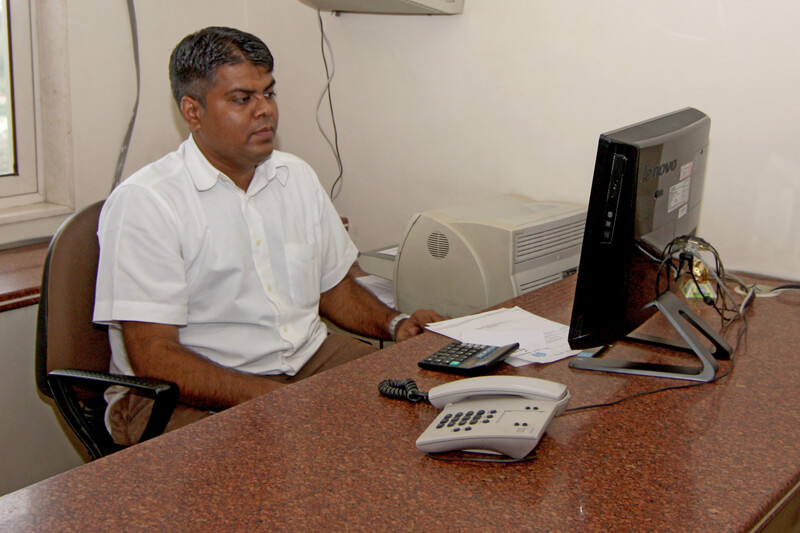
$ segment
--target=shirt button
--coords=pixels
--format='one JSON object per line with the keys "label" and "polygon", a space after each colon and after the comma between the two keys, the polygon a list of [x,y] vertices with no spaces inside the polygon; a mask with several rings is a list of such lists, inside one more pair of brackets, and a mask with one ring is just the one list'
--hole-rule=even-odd
{"label": "shirt button", "polygon": [[288,332],[288,328],[285,326],[282,328],[284,333]]}
{"label": "shirt button", "polygon": [[267,287],[267,291],[270,292],[271,292],[272,288],[271,289],[271,285],[268,285]]}
{"label": "shirt button", "polygon": [[259,240],[256,240],[256,246],[260,246],[261,242],[260,238]]}

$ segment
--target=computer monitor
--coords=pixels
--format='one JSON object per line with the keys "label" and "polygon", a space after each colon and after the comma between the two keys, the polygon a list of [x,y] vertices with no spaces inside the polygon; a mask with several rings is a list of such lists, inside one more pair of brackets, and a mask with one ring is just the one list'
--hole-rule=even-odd
{"label": "computer monitor", "polygon": [[[730,358],[730,346],[695,313],[681,297],[670,291],[662,273],[664,254],[676,238],[695,234],[699,218],[708,151],[710,118],[697,109],[687,108],[600,135],[589,203],[568,340],[573,350],[604,347],[621,340],[646,342],[696,354],[701,366],[669,365],[604,358],[602,349],[589,352],[593,356],[578,356],[569,363],[574,368],[704,381],[713,380],[717,367],[716,359]],[[659,311],[664,314],[685,342],[638,334],[633,331]],[[698,332],[707,340],[701,341]]]}

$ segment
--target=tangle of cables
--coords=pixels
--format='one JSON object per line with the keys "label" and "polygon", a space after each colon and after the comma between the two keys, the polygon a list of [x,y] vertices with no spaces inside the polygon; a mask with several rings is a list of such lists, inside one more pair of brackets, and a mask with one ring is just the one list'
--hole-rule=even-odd
{"label": "tangle of cables", "polygon": [[[723,331],[740,318],[744,317],[745,309],[752,303],[755,292],[755,285],[746,284],[737,277],[727,273],[717,250],[705,240],[696,236],[682,236],[673,240],[664,248],[660,262],[656,283],[656,297],[670,289],[671,284],[678,281],[682,276],[686,276],[695,287],[697,292],[706,304],[714,308],[721,319]],[[737,303],[736,299],[727,286],[727,282],[733,282],[738,285],[744,295],[743,299]],[[704,285],[713,281],[714,295]],[[699,272],[708,272],[708,280],[702,279]],[[703,254],[713,257],[713,264],[711,266]],[[666,287],[662,286],[661,279],[663,275],[666,279]]]}

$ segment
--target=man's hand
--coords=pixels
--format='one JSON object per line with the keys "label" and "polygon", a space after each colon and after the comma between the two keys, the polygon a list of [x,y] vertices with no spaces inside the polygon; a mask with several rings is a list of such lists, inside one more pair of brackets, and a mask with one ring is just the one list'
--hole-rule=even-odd
{"label": "man's hand", "polygon": [[440,315],[434,310],[424,309],[416,311],[407,319],[401,321],[396,328],[395,336],[397,343],[422,333],[426,324],[448,319],[447,317]]}
{"label": "man's hand", "polygon": [[[326,317],[342,329],[369,337],[389,340],[391,336],[388,327],[392,319],[398,315],[397,311],[386,306],[377,297],[354,280],[352,269],[339,284],[331,289],[321,294],[319,310],[321,315]],[[426,324],[447,319],[432,310],[418,310],[413,313],[410,318],[400,321],[395,328],[395,341],[401,341],[422,333]]]}

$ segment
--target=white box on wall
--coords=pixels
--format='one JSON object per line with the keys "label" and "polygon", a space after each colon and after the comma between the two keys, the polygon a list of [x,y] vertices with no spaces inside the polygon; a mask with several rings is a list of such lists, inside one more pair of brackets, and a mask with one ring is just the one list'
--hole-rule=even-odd
{"label": "white box on wall", "polygon": [[457,14],[463,11],[464,0],[300,0],[306,5],[325,11],[385,14]]}

